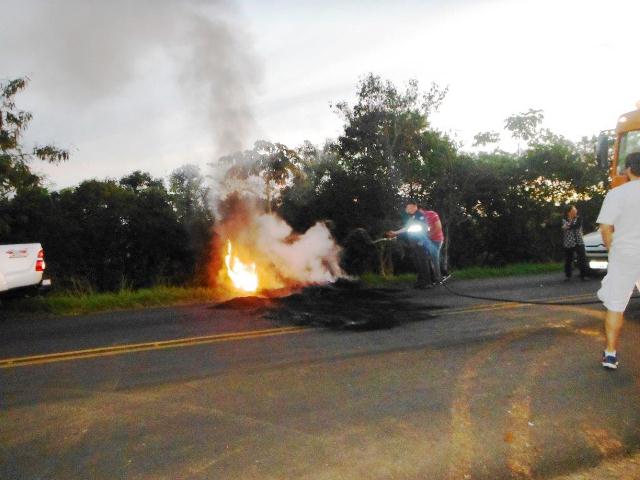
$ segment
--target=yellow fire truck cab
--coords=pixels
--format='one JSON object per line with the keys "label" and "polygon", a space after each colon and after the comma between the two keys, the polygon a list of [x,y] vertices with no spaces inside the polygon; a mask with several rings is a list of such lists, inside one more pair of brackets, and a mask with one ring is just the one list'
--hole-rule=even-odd
{"label": "yellow fire truck cab", "polygon": [[[626,163],[626,157],[631,153],[640,151],[640,101],[636,105],[639,109],[624,114],[619,117],[615,131],[612,156],[608,155],[611,135],[603,134],[598,139],[597,151],[598,163],[604,169],[609,169],[609,175],[611,179],[610,188],[614,188],[628,181],[624,175]],[[597,271],[606,271],[608,264],[608,252],[603,243],[601,233],[597,231],[584,236],[586,254],[590,268]]]}
{"label": "yellow fire truck cab", "polygon": [[605,135],[601,135],[598,142],[598,149],[597,153],[599,164],[604,168],[610,168],[611,189],[627,181],[623,174],[625,167],[626,157],[631,153],[636,152],[640,152],[640,100],[637,104],[637,110],[626,113],[619,117],[615,132],[615,139],[613,151],[613,156],[610,163],[608,154],[609,148],[609,138]]}

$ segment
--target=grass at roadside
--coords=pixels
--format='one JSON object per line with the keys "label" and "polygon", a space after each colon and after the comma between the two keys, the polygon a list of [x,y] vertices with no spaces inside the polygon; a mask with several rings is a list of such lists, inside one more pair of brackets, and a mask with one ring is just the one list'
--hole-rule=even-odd
{"label": "grass at roadside", "polygon": [[195,287],[176,287],[158,286],[151,288],[136,290],[124,290],[117,292],[80,294],[62,293],[53,293],[47,296],[21,299],[8,300],[3,303],[3,309],[8,312],[23,313],[79,314],[124,309],[128,309],[208,302],[221,299],[221,292],[211,289]]}
{"label": "grass at roadside", "polygon": [[532,263],[518,263],[499,267],[471,267],[464,269],[453,271],[455,278],[460,279],[474,279],[491,278],[515,276],[532,275],[538,274],[563,272],[563,263],[544,263],[540,264]]}
{"label": "grass at roadside", "polygon": [[[452,271],[454,279],[474,279],[493,278],[551,273],[562,272],[563,267],[563,263],[545,263],[541,264],[529,263],[520,263],[497,267],[471,267]],[[395,284],[413,283],[416,278],[415,274],[404,274],[386,277],[375,274],[365,274],[362,278],[367,285],[374,286],[379,286]]]}
{"label": "grass at roadside", "polygon": [[[159,286],[136,291],[124,290],[118,292],[81,294],[73,293],[53,293],[47,296],[4,301],[0,310],[0,317],[4,315],[38,313],[62,315],[73,315],[107,311],[212,302],[229,297],[230,292],[196,287],[176,287]],[[453,271],[455,279],[476,279],[538,274],[563,271],[561,263],[534,264],[522,263],[498,267],[475,267]],[[377,286],[410,284],[415,281],[415,274],[405,274],[388,277],[372,274],[366,274],[361,278],[367,286]]]}
{"label": "grass at roadside", "polygon": [[379,287],[392,285],[413,284],[416,280],[416,275],[412,273],[408,273],[390,276],[383,276],[379,274],[370,273],[366,273],[361,276],[361,280],[368,286],[375,287]]}

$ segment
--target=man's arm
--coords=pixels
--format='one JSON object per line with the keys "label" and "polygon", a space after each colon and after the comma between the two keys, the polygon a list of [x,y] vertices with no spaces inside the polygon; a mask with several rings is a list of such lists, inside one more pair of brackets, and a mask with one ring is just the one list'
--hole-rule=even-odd
{"label": "man's arm", "polygon": [[387,231],[385,234],[385,236],[389,238],[393,238],[398,236],[403,233],[407,232],[408,228],[408,226],[406,226],[398,230],[392,231]]}
{"label": "man's arm", "polygon": [[600,224],[599,228],[604,244],[607,249],[610,249],[612,243],[614,230],[614,226],[606,224]]}

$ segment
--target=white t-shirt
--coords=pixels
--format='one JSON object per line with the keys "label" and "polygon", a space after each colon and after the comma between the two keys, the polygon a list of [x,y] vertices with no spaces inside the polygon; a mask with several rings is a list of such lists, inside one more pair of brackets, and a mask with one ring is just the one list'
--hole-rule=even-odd
{"label": "white t-shirt", "polygon": [[619,252],[636,257],[640,257],[640,180],[633,180],[613,189],[606,196],[596,223],[602,224],[613,225],[614,229],[612,248]]}

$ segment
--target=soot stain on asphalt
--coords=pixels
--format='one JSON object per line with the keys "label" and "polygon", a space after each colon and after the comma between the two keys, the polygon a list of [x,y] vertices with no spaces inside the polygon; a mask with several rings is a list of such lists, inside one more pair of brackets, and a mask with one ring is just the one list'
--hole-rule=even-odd
{"label": "soot stain on asphalt", "polygon": [[366,330],[387,329],[411,322],[428,320],[436,317],[432,312],[441,307],[412,301],[412,296],[404,290],[383,288],[367,288],[356,282],[343,282],[329,285],[308,287],[297,293],[284,297],[271,300],[272,305],[266,308],[266,317],[279,323],[301,326],[319,326],[333,329],[354,330]]}
{"label": "soot stain on asphalt", "polygon": [[361,282],[355,281],[340,280],[332,284],[306,287],[295,293],[281,296],[273,296],[273,292],[266,292],[266,296],[255,296],[237,297],[210,307],[214,309],[243,311],[259,314],[279,324],[302,326],[314,326],[342,330],[365,330],[388,329],[407,323],[427,320],[437,317],[433,312],[443,307],[422,302],[414,302],[411,294],[406,290],[394,288],[373,288],[364,286]]}

